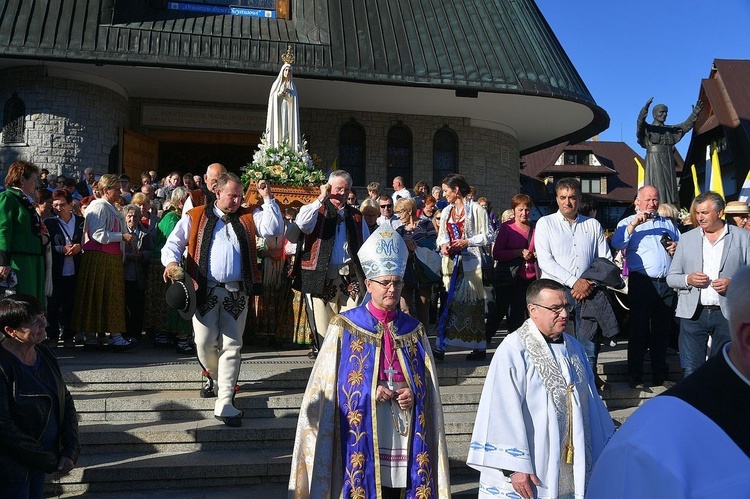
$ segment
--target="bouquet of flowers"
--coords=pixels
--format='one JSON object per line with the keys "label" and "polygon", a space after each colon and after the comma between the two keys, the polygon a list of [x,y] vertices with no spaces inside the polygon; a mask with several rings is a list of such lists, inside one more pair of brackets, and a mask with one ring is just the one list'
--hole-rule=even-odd
{"label": "bouquet of flowers", "polygon": [[[251,184],[263,179],[272,184],[300,187],[318,186],[326,181],[326,174],[317,168],[321,159],[316,155],[310,155],[307,149],[307,142],[303,139],[302,146],[299,150],[292,149],[287,141],[276,147],[270,145],[264,133],[261,139],[258,150],[254,153],[253,162],[242,168],[241,178],[244,188]],[[316,165],[315,158],[319,159]]]}

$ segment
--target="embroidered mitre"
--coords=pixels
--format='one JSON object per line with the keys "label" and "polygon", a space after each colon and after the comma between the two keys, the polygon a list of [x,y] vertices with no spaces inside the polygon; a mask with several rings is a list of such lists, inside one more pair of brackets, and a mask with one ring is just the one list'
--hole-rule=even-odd
{"label": "embroidered mitre", "polygon": [[383,222],[377,230],[368,237],[359,250],[358,256],[366,278],[369,279],[381,276],[395,276],[404,277],[408,256],[408,249],[403,239],[388,222]]}

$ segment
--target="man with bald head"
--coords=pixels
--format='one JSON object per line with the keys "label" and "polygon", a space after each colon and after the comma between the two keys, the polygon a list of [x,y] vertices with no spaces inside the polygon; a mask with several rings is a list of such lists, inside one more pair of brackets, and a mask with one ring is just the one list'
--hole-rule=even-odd
{"label": "man with bald head", "polygon": [[750,418],[746,415],[750,403],[750,267],[744,266],[735,272],[726,294],[730,341],[721,348],[721,352],[710,359],[687,378],[668,391],[645,404],[635,412],[609,442],[594,469],[586,495],[587,499],[608,498],[713,498],[746,497],[750,488]]}
{"label": "man with bald head", "polygon": [[208,166],[206,173],[203,177],[204,182],[200,187],[191,191],[189,196],[184,204],[182,212],[184,216],[192,207],[207,205],[212,205],[216,199],[215,191],[218,180],[221,175],[227,173],[226,167],[219,163],[213,163]]}
{"label": "man with bald head", "polygon": [[637,213],[620,221],[612,238],[612,246],[617,250],[626,250],[629,273],[628,292],[631,304],[630,329],[628,347],[628,369],[631,388],[645,389],[643,382],[644,355],[649,347],[651,351],[652,385],[659,386],[672,383],[667,380],[668,368],[666,358],[670,328],[675,315],[676,292],[665,282],[680,235],[672,220],[658,215],[659,193],[655,186],[645,185],[639,189],[635,202]]}

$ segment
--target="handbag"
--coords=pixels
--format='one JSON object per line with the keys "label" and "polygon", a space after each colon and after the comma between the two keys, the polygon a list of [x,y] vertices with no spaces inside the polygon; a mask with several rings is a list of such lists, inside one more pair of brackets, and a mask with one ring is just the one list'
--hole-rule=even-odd
{"label": "handbag", "polygon": [[[519,256],[505,262],[496,262],[493,275],[494,280],[493,283],[496,286],[509,286],[514,284],[520,267],[525,264],[524,258]],[[535,228],[531,226],[524,249],[528,249]]]}
{"label": "handbag", "polygon": [[493,276],[493,284],[497,286],[508,286],[514,283],[518,273],[519,268],[523,264],[524,260],[522,257],[516,257],[509,261],[505,262],[497,262],[494,269]]}

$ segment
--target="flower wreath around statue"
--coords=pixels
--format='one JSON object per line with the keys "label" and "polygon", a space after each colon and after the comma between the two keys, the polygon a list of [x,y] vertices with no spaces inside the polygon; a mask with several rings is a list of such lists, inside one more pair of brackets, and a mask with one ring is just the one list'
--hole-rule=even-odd
{"label": "flower wreath around statue", "polygon": [[242,168],[241,180],[245,189],[252,184],[256,184],[260,180],[264,179],[272,185],[279,185],[295,187],[316,187],[325,182],[327,178],[324,172],[318,168],[322,161],[318,155],[309,153],[307,149],[307,141],[303,139],[301,147],[295,151],[286,140],[277,147],[270,145],[265,134],[261,138],[258,148],[253,157],[253,162]]}

